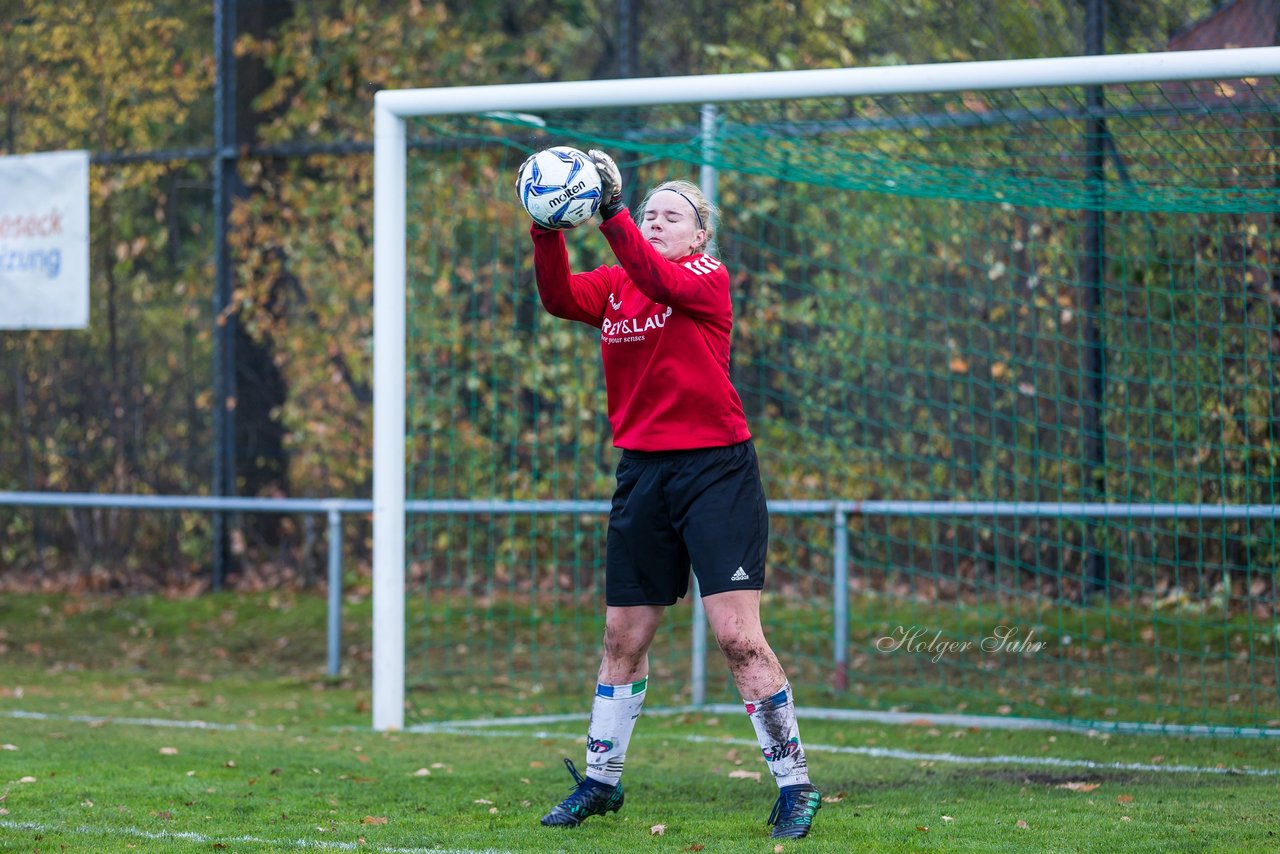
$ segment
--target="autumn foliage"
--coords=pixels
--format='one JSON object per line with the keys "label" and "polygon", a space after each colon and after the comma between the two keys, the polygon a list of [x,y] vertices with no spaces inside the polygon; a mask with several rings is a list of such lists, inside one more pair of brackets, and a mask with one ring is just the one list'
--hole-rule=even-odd
{"label": "autumn foliage", "polygon": [[[571,0],[447,2],[283,2],[273,19],[240,3],[240,184],[228,228],[237,284],[229,316],[242,332],[238,372],[242,494],[365,497],[371,482],[371,110],[378,89],[1061,55],[1078,50],[1081,4],[912,3],[639,4],[628,43],[614,3]],[[1081,392],[1075,213],[991,206],[984,231],[941,237],[961,215],[954,197],[927,207],[917,199],[856,188],[857,210],[829,211],[823,190],[795,194],[780,180],[728,184],[723,202],[733,213],[723,252],[737,276],[736,375],[769,462],[775,498],[1041,498],[1040,485],[1084,496],[1094,485],[1053,421]],[[0,490],[204,494],[212,471],[212,225],[210,195],[214,65],[209,4],[13,0],[0,4],[7,152],[86,148],[94,153],[92,323],[86,332],[0,335]],[[533,295],[518,212],[506,193],[514,167],[539,134],[505,127],[506,148],[476,144],[478,131],[422,126],[423,138],[452,134],[477,147],[475,157],[420,149],[413,251],[435,262],[409,315],[416,331],[415,489],[430,497],[605,497],[613,459],[590,335],[542,317]],[[1235,312],[1241,361],[1199,350],[1199,374],[1221,373],[1227,395],[1195,416],[1216,425],[1200,433],[1175,415],[1199,404],[1173,371],[1149,373],[1175,390],[1153,407],[1168,414],[1131,468],[1168,471],[1157,487],[1134,489],[1123,466],[1111,481],[1136,500],[1258,502],[1258,472],[1273,469],[1276,411],[1271,385],[1275,293],[1245,275],[1268,269],[1268,217],[1224,218],[1221,233],[1204,235],[1199,220],[1163,221],[1158,214],[1117,224],[1115,244],[1138,245],[1155,229],[1175,236],[1162,270],[1213,263],[1237,297],[1188,296],[1154,270],[1121,263],[1110,274],[1127,283],[1160,285],[1146,305],[1138,288],[1121,297],[1125,316],[1203,316],[1214,304]],[[210,531],[205,515],[0,509],[0,574],[44,579],[68,569],[99,587],[187,585],[207,567]],[[1026,584],[1043,584],[1034,567],[1079,572],[1087,547],[1079,524],[965,521],[938,535],[927,523],[868,521],[856,557],[879,578],[899,566],[936,573],[939,540],[944,574],[971,578],[1012,565]],[[1136,543],[1149,579],[1180,571],[1159,555],[1204,541],[1215,567],[1269,560],[1265,534],[1246,526],[1110,531],[1114,546]],[[317,571],[315,526],[287,519],[276,529],[240,523],[236,547],[247,571],[273,566],[281,583],[306,583]],[[1212,3],[1120,4],[1109,34],[1112,51],[1161,49],[1165,34],[1207,12]],[[782,566],[818,571],[830,562],[829,530],[786,520],[777,555]],[[1209,446],[1227,453],[1220,480],[1208,485],[1180,476]],[[574,244],[577,264],[603,263],[602,247],[586,238]],[[832,309],[828,297],[856,279],[865,298]],[[659,167],[632,152],[632,182],[656,178]],[[1175,323],[1161,353],[1189,346]],[[692,159],[675,156],[659,166],[696,173]],[[352,525],[351,550],[364,555],[363,529]],[[895,341],[914,338],[934,347],[895,350]],[[953,424],[986,413],[971,435]],[[580,131],[610,140],[604,121]],[[882,172],[905,150],[885,151]],[[127,154],[173,152],[133,162]]]}

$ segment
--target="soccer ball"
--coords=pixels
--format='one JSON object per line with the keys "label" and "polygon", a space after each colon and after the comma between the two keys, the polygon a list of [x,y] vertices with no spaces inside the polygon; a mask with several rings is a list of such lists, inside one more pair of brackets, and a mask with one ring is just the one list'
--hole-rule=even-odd
{"label": "soccer ball", "polygon": [[521,204],[532,219],[541,226],[554,229],[572,228],[590,218],[597,210],[602,200],[600,176],[592,160],[582,151],[566,146],[556,146],[539,152],[527,161],[521,169],[517,182],[517,190]]}

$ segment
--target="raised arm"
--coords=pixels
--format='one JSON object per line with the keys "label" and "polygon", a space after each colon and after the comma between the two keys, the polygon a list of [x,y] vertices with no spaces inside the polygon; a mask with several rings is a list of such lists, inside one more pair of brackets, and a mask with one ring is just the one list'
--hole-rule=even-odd
{"label": "raised arm", "polygon": [[576,274],[571,273],[566,245],[561,231],[546,229],[535,224],[530,227],[534,247],[535,276],[539,295],[545,309],[554,316],[601,327],[606,303],[611,285],[608,274],[602,269]]}
{"label": "raised arm", "polygon": [[723,264],[709,256],[697,256],[696,260],[685,262],[670,261],[660,255],[656,249],[646,241],[624,208],[621,213],[608,218],[600,227],[622,267],[641,292],[656,302],[667,305],[688,315],[706,318],[729,316],[731,308],[728,273]]}

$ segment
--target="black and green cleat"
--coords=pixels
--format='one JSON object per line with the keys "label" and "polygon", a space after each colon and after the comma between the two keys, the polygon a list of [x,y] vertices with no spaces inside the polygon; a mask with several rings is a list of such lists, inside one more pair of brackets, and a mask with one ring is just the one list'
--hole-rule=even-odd
{"label": "black and green cleat", "polygon": [[811,784],[798,784],[782,787],[767,822],[774,827],[771,834],[772,838],[800,838],[809,834],[814,816],[821,807],[821,795]]}
{"label": "black and green cleat", "polygon": [[580,775],[570,759],[565,757],[564,761],[572,776],[575,784],[569,796],[541,819],[541,825],[548,826],[575,827],[588,817],[619,811],[624,801],[624,792],[621,783],[612,787]]}

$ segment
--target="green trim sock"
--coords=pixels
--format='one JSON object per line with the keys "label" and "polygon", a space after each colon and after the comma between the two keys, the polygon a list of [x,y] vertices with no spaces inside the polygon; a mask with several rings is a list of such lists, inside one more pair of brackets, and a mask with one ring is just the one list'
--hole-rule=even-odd
{"label": "green trim sock", "polygon": [[636,682],[612,686],[598,683],[593,703],[588,735],[586,756],[587,778],[615,787],[620,781],[624,765],[626,749],[643,705],[647,686],[647,676]]}
{"label": "green trim sock", "polygon": [[765,759],[779,787],[810,783],[807,762],[800,739],[793,696],[788,682],[779,691],[766,699],[743,702],[755,730]]}

